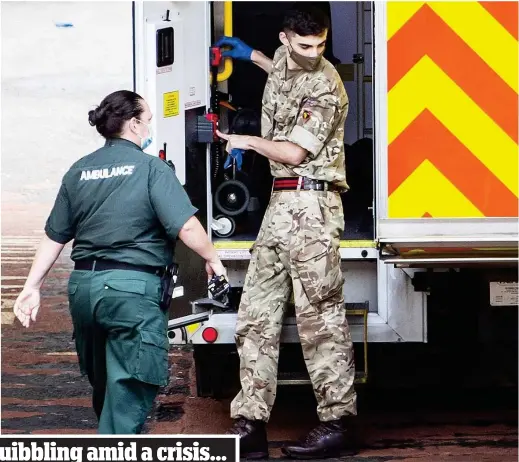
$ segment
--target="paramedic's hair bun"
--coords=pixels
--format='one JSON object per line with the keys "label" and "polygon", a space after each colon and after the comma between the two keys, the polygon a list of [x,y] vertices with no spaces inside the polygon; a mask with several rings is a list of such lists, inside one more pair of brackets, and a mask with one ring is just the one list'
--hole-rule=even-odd
{"label": "paramedic's hair bun", "polygon": [[138,119],[144,111],[142,98],[136,93],[128,90],[121,90],[106,96],[98,107],[88,112],[88,121],[91,126],[95,126],[97,130],[103,137],[108,138],[119,137],[123,132],[125,122],[132,119],[134,117]]}
{"label": "paramedic's hair bun", "polygon": [[108,104],[103,107],[99,107],[93,110],[89,111],[88,116],[88,120],[91,126],[96,126],[101,123],[104,119],[106,120],[109,108]]}

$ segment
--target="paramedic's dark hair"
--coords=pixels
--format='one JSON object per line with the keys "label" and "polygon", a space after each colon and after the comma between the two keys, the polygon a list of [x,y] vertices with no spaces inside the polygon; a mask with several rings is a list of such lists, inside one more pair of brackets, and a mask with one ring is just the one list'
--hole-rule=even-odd
{"label": "paramedic's dark hair", "polygon": [[320,9],[310,5],[305,5],[300,2],[295,6],[286,12],[283,21],[283,31],[288,32],[293,32],[301,36],[320,36],[325,30],[330,28],[330,18]]}
{"label": "paramedic's dark hair", "polygon": [[95,126],[98,132],[105,138],[112,138],[120,135],[124,123],[134,117],[138,118],[145,111],[141,104],[142,97],[134,92],[126,90],[119,90],[105,97],[96,109],[89,111],[88,118],[90,125]]}

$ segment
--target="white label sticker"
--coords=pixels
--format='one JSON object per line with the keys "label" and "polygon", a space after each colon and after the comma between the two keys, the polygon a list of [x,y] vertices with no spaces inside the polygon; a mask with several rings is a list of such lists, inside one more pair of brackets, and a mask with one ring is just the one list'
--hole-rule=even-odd
{"label": "white label sticker", "polygon": [[178,298],[184,296],[184,290],[183,286],[179,286],[175,287],[172,294],[172,298]]}
{"label": "white label sticker", "polygon": [[167,67],[157,68],[156,70],[156,74],[158,75],[166,73],[172,72],[172,66],[165,66]]}
{"label": "white label sticker", "polygon": [[185,106],[186,109],[195,107],[203,105],[201,100],[196,100],[194,101],[187,102],[186,101]]}
{"label": "white label sticker", "polygon": [[518,282],[490,282],[490,306],[517,306],[519,303]]}
{"label": "white label sticker", "polygon": [[251,258],[251,255],[248,249],[218,249],[217,251],[218,255],[221,260],[247,260]]}

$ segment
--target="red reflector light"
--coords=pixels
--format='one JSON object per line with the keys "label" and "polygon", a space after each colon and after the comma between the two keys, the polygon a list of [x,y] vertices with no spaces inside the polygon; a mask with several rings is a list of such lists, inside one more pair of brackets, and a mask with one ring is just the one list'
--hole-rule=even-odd
{"label": "red reflector light", "polygon": [[208,343],[213,343],[217,340],[218,334],[217,330],[212,327],[208,327],[203,330],[202,334],[202,338]]}
{"label": "red reflector light", "polygon": [[164,151],[162,150],[160,150],[159,153],[159,158],[163,160],[165,160],[166,156]]}

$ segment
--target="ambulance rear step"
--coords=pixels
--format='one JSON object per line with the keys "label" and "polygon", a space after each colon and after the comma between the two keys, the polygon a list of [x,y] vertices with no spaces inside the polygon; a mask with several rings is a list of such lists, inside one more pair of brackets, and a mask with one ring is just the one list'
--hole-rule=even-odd
{"label": "ambulance rear step", "polygon": [[[310,385],[311,382],[307,373],[301,372],[279,372],[277,384],[281,386],[286,385]],[[367,383],[367,376],[364,371],[356,371],[354,384]]]}
{"label": "ambulance rear step", "polygon": [[225,304],[213,299],[207,298],[203,298],[191,303],[193,311],[193,314],[188,315],[172,319],[168,321],[167,334],[170,344],[178,343],[178,338],[180,335],[181,343],[188,343],[188,332],[190,327],[195,327],[199,324],[208,321],[211,315],[215,313],[228,311],[228,307]]}
{"label": "ambulance rear step", "polygon": [[188,315],[179,318],[173,319],[168,321],[168,331],[170,331],[181,328],[190,326],[190,325],[199,323],[207,321],[211,314],[210,310],[205,312]]}

